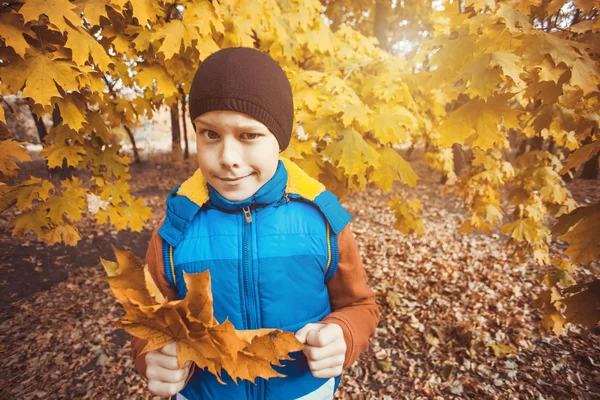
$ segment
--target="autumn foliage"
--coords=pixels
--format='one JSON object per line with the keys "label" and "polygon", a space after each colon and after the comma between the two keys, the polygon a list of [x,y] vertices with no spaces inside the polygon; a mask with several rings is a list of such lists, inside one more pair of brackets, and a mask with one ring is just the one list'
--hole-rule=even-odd
{"label": "autumn foliage", "polygon": [[170,301],[164,297],[154,282],[147,266],[143,265],[141,260],[130,252],[114,249],[117,262],[101,260],[108,275],[105,279],[109,284],[113,293],[126,310],[125,316],[115,323],[119,327],[136,337],[147,341],[146,347],[142,350],[142,354],[154,350],[159,349],[171,343],[176,343],[179,368],[188,360],[192,360],[199,368],[206,368],[221,381],[222,371],[226,371],[235,382],[239,379],[254,381],[256,377],[267,378],[284,376],[272,369],[272,365],[282,366],[279,360],[290,360],[288,353],[301,350],[303,346],[291,332],[267,329],[237,331],[229,320],[220,323],[213,317],[213,302],[210,281],[210,272],[206,271],[198,274],[183,274],[188,291],[184,300],[176,300]]}
{"label": "autumn foliage", "polygon": [[[599,153],[600,74],[597,41],[600,28],[597,0],[467,1],[432,3],[427,1],[375,2],[389,11],[383,19],[351,18],[368,9],[373,2],[196,0],[169,1],[147,0],[17,0],[4,2],[0,14],[1,95],[19,94],[37,115],[49,114],[58,106],[63,121],[46,135],[40,155],[50,168],[64,165],[88,171],[89,179],[63,179],[60,183],[34,177],[16,179],[20,165],[31,157],[2,125],[0,148],[0,208],[17,207],[12,235],[33,233],[50,244],[61,242],[75,245],[80,238],[75,223],[88,211],[102,224],[109,223],[120,229],[141,230],[150,213],[142,201],[129,195],[128,159],[111,133],[117,126],[133,129],[141,116],[150,117],[159,106],[182,104],[198,64],[221,47],[251,46],[268,53],[282,65],[292,84],[296,109],[293,140],[285,154],[340,197],[373,185],[388,193],[395,181],[415,186],[419,178],[398,151],[399,146],[425,145],[428,165],[444,172],[447,190],[464,198],[469,218],[460,229],[463,233],[500,231],[507,235],[517,263],[531,257],[539,264],[553,267],[541,280],[548,290],[536,302],[545,309],[544,325],[560,334],[566,321],[593,327],[599,318],[597,281],[577,283],[573,277],[577,265],[587,266],[599,258],[599,205],[579,206],[572,198],[562,178],[573,173]],[[396,228],[408,234],[422,232],[419,200],[394,197],[389,204],[397,218]],[[413,37],[418,46],[408,57],[395,53],[385,38],[391,41]],[[554,237],[570,243],[564,255],[550,254],[549,245]],[[456,169],[457,156],[467,154],[468,164],[459,174]],[[333,23],[328,26],[322,11]],[[0,108],[0,121],[7,120]]]}

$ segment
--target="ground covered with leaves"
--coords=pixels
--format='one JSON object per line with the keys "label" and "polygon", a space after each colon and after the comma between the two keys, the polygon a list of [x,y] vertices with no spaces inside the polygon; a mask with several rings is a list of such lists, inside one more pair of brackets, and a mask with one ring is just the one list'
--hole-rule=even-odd
{"label": "ground covered with leaves", "polygon": [[[600,399],[600,330],[572,327],[566,335],[559,337],[543,332],[539,325],[540,311],[532,307],[532,297],[542,290],[538,276],[546,270],[532,263],[513,265],[506,237],[500,234],[463,236],[457,231],[465,216],[459,199],[444,194],[437,175],[418,164],[414,166],[422,180],[415,190],[398,185],[389,195],[372,189],[342,201],[355,218],[351,226],[357,237],[371,286],[375,290],[382,312],[382,318],[370,348],[344,376],[336,397],[346,399],[419,399],[423,398],[508,399]],[[83,238],[77,247],[58,246],[48,247],[33,239],[12,238],[5,219],[0,219],[3,232],[0,238],[0,286],[3,294],[0,305],[0,371],[0,399],[150,399],[144,380],[134,369],[128,335],[111,324],[124,313],[101,278],[105,274],[98,258],[114,259],[111,244],[143,257],[153,228],[165,214],[164,200],[170,191],[195,169],[194,163],[177,166],[155,159],[132,167],[132,193],[145,199],[156,215],[142,233],[120,232],[96,224],[89,215],[77,225]],[[386,204],[394,193],[423,201],[425,234],[421,237],[401,234],[393,229],[393,216]],[[589,203],[600,200],[598,182],[576,180],[567,185],[579,202]],[[578,279],[589,280],[600,275],[600,268],[594,264],[590,270],[579,272]],[[564,243],[555,242],[552,251],[564,251]]]}

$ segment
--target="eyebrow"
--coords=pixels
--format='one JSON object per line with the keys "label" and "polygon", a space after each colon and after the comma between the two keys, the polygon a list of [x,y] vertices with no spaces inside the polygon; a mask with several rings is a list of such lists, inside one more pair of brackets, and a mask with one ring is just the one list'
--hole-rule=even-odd
{"label": "eyebrow", "polygon": [[[254,130],[258,131],[263,132],[264,128],[258,125],[254,125],[250,124],[252,125],[247,125],[235,126],[234,128],[238,129],[247,130]],[[216,127],[207,121],[200,119],[196,119],[195,121],[196,123],[200,123],[209,127],[213,128]]]}

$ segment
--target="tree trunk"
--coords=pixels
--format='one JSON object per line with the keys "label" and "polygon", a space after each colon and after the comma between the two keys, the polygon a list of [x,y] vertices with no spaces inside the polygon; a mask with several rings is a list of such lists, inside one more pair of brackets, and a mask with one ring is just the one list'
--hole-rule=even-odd
{"label": "tree trunk", "polygon": [[181,140],[181,134],[179,122],[179,112],[178,108],[179,102],[178,99],[175,104],[170,107],[171,118],[172,128],[172,161],[181,161],[182,157]]}
{"label": "tree trunk", "polygon": [[381,0],[376,0],[375,4],[374,17],[374,25],[373,34],[379,41],[380,46],[383,50],[388,51],[390,50],[390,46],[387,39],[386,31],[388,27],[388,21],[389,5],[387,1]]}
{"label": "tree trunk", "polygon": [[134,156],[134,163],[136,164],[140,164],[141,162],[136,144],[136,142],[133,134],[129,127],[125,126],[123,127],[126,131],[132,144]]}
{"label": "tree trunk", "polygon": [[186,115],[186,109],[185,94],[183,94],[182,109],[182,122],[184,138],[184,158],[185,160],[189,159],[189,148],[187,132]]}

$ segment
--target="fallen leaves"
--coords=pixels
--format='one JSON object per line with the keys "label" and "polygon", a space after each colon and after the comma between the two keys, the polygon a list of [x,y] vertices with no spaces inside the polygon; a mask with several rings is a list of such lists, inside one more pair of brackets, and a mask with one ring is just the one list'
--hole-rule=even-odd
{"label": "fallen leaves", "polygon": [[239,379],[253,381],[258,377],[266,379],[285,376],[273,370],[272,365],[281,366],[280,360],[291,360],[288,353],[301,350],[303,346],[295,337],[292,332],[268,329],[237,331],[230,321],[218,322],[213,315],[213,304],[209,271],[195,274],[183,274],[188,291],[184,300],[167,301],[154,282],[147,266],[143,265],[141,260],[129,252],[114,249],[117,262],[101,260],[108,276],[104,278],[109,284],[115,296],[127,311],[124,317],[115,322],[116,326],[148,342],[141,354],[154,350],[159,349],[173,342],[177,344],[177,356],[180,369],[188,359],[193,361],[202,369],[206,368],[221,382],[222,371],[226,371],[235,383]]}

